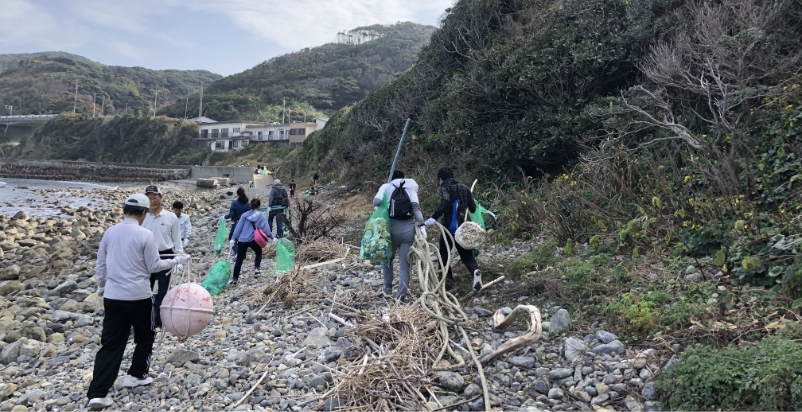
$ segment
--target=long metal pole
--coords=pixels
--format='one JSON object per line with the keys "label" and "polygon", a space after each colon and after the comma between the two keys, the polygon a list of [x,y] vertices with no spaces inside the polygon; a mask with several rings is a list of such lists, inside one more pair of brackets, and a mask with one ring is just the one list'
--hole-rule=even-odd
{"label": "long metal pole", "polygon": [[199,131],[199,136],[197,137],[201,138],[202,136],[202,130],[201,130],[203,125],[202,118],[202,111],[203,91],[203,82],[201,82],[201,87],[199,101],[199,113],[198,117]]}
{"label": "long metal pole", "polygon": [[95,111],[96,103],[95,105],[96,98],[96,94],[93,93],[93,108],[92,117],[95,118]]}
{"label": "long metal pole", "polygon": [[74,105],[73,111],[74,115],[76,113],[77,97],[78,87],[78,83],[76,82],[75,86],[75,90]]}
{"label": "long metal pole", "polygon": [[155,93],[154,102],[153,117],[157,116],[156,115],[157,99],[159,91],[157,90]]}
{"label": "long metal pole", "polygon": [[409,118],[406,121],[400,141],[393,161],[388,179],[388,183],[392,182],[392,177],[394,172],[396,168],[397,162],[399,158],[403,142],[409,126],[411,121]]}
{"label": "long metal pole", "polygon": [[187,118],[188,102],[188,96],[186,99],[185,110],[184,120],[185,119]]}

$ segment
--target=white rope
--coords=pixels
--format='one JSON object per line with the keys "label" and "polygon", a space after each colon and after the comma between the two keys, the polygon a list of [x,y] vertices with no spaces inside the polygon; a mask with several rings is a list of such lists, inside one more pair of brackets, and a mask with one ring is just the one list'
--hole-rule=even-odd
{"label": "white rope", "polygon": [[[468,340],[468,336],[463,327],[471,319],[462,309],[458,299],[446,289],[445,284],[448,272],[451,265],[455,241],[451,233],[442,224],[436,223],[436,227],[445,241],[446,251],[446,262],[442,260],[436,246],[428,242],[422,233],[416,231],[415,242],[411,248],[408,257],[411,266],[417,269],[419,284],[423,292],[417,301],[426,312],[437,319],[439,331],[443,341],[443,345],[433,363],[433,370],[450,370],[463,368],[466,364],[465,359],[453,348],[449,338],[448,328],[453,326],[466,342],[466,346],[473,362],[477,368],[482,384],[485,410],[490,412],[490,399],[488,385],[482,366]],[[456,360],[457,364],[446,367],[437,366],[446,352]],[[435,260],[431,259],[432,253],[436,256]]]}

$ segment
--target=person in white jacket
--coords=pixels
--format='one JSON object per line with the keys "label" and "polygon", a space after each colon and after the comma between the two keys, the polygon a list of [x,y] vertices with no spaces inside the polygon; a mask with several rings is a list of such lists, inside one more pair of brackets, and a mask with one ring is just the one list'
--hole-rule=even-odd
{"label": "person in white jacket", "polygon": [[[403,171],[397,170],[393,173],[391,182],[382,185],[373,200],[374,207],[380,205],[386,194],[390,210],[390,231],[392,242],[392,251],[389,265],[382,264],[384,283],[382,293],[385,297],[392,297],[393,267],[392,267],[395,254],[400,249],[399,263],[400,267],[398,291],[395,298],[404,302],[410,278],[408,256],[410,248],[413,244],[417,226],[425,238],[426,234],[425,223],[421,211],[417,193],[419,186],[413,179],[406,179]],[[403,189],[407,196],[397,196],[394,200],[393,195],[397,189]]]}
{"label": "person in white jacket", "polygon": [[189,239],[192,233],[192,228],[191,224],[190,217],[183,212],[184,206],[183,202],[179,201],[175,201],[172,206],[173,212],[176,216],[178,220],[181,234],[181,239],[183,248],[187,247],[189,243]]}
{"label": "person in white jacket", "polygon": [[107,395],[117,378],[131,329],[133,326],[135,347],[130,367],[123,381],[123,387],[133,387],[151,384],[153,379],[148,377],[153,345],[155,340],[155,314],[154,297],[151,292],[150,281],[151,274],[185,263],[190,259],[188,255],[165,259],[160,258],[153,232],[141,227],[149,208],[150,200],[143,194],[133,194],[123,204],[124,221],[106,230],[102,238],[97,255],[96,274],[98,285],[98,294],[104,296],[104,315],[101,336],[101,347],[97,352],[91,382],[87,392],[88,407],[93,410],[106,408],[114,402]]}

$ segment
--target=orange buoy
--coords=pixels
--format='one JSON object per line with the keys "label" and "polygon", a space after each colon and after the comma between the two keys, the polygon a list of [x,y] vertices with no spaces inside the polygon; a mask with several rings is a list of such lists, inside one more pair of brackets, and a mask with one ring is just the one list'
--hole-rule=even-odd
{"label": "orange buoy", "polygon": [[183,340],[190,336],[200,333],[210,322],[214,313],[212,298],[206,289],[195,283],[185,283],[172,288],[167,292],[160,308],[161,319],[164,329]]}

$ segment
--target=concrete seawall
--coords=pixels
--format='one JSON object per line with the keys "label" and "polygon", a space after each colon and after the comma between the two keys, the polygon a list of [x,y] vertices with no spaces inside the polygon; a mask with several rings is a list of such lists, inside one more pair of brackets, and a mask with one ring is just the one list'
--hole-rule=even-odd
{"label": "concrete seawall", "polygon": [[11,178],[18,178],[52,180],[111,182],[141,182],[185,179],[189,178],[190,172],[188,167],[165,165],[120,165],[93,163],[63,162],[53,161],[23,161],[11,162],[5,161],[0,164],[0,176]]}
{"label": "concrete seawall", "polygon": [[214,166],[191,166],[191,176],[193,179],[202,178],[225,177],[229,177],[232,184],[243,184],[253,180],[254,176],[253,174],[254,168],[250,167],[236,167]]}

